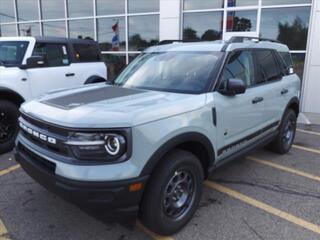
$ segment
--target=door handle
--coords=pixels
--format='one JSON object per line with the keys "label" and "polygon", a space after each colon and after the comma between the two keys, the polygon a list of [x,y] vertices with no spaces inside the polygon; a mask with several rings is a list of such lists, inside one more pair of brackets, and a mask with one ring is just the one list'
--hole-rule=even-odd
{"label": "door handle", "polygon": [[281,94],[282,95],[283,95],[287,93],[288,93],[288,89],[282,89]]}
{"label": "door handle", "polygon": [[263,101],[265,99],[262,97],[257,97],[252,100],[252,104],[255,104]]}
{"label": "door handle", "polygon": [[65,76],[68,77],[75,76],[75,73],[66,73]]}

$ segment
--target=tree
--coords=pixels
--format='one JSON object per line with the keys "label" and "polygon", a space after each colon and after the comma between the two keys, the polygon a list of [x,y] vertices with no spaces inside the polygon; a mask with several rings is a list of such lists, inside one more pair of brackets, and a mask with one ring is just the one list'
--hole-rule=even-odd
{"label": "tree", "polygon": [[136,35],[132,35],[129,39],[129,46],[130,46],[134,48],[139,51],[144,49],[150,46],[157,44],[159,41],[154,39],[150,39],[149,41],[146,40],[141,38],[140,34],[134,34]]}
{"label": "tree", "polygon": [[200,40],[198,36],[197,35],[197,31],[193,30],[192,28],[188,27],[189,28],[185,28],[183,32],[183,39],[186,40]]}
{"label": "tree", "polygon": [[251,20],[246,18],[244,18],[234,17],[233,22],[233,29],[231,30],[236,31],[250,31],[252,27]]}
{"label": "tree", "polygon": [[279,35],[278,33],[277,39],[281,42],[288,45],[289,49],[299,50],[303,49],[303,51],[306,47],[306,43],[308,32],[308,28],[301,18],[297,16],[290,26],[290,22],[280,23],[278,25],[278,29]]}
{"label": "tree", "polygon": [[211,29],[207,30],[201,37],[201,40],[206,41],[218,40],[221,39],[221,33],[217,31]]}

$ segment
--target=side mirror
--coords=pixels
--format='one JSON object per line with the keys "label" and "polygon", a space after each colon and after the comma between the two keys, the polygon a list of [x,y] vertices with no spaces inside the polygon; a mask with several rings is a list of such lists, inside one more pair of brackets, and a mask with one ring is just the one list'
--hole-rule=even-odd
{"label": "side mirror", "polygon": [[43,67],[45,65],[45,61],[43,56],[32,56],[28,58],[27,57],[26,64],[27,65],[23,65],[22,68],[23,69],[36,68]]}
{"label": "side mirror", "polygon": [[245,93],[246,89],[246,86],[243,80],[239,79],[234,79],[230,78],[232,79],[228,79],[226,84],[226,88],[222,93],[222,94],[230,96],[235,96],[233,95],[241,94]]}

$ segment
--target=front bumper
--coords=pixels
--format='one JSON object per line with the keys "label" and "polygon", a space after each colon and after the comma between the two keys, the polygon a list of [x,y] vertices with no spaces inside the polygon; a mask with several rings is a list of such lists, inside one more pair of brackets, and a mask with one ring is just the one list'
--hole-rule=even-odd
{"label": "front bumper", "polygon": [[[102,182],[84,181],[78,181],[65,178],[55,174],[55,164],[50,162],[47,160],[40,157],[20,143],[19,142],[14,152],[16,159],[27,173],[39,183],[49,190],[57,194],[66,200],[75,204],[87,212],[104,221],[110,221],[127,222],[133,220],[137,217],[138,210],[144,187],[148,177],[144,177],[127,180]],[[135,183],[142,183],[143,188],[138,191],[132,192],[129,191],[129,186]]]}

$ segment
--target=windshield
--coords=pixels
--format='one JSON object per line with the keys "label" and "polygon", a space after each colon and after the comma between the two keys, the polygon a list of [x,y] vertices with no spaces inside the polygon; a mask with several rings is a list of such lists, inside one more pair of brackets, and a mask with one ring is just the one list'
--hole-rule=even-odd
{"label": "windshield", "polygon": [[16,66],[21,64],[23,60],[25,53],[29,43],[26,41],[0,41],[0,66]]}
{"label": "windshield", "polygon": [[165,91],[181,93],[202,93],[207,89],[211,79],[210,77],[221,55],[221,52],[189,52],[161,52],[145,53],[136,58],[118,77],[113,84],[125,87],[129,87],[153,90]]}

